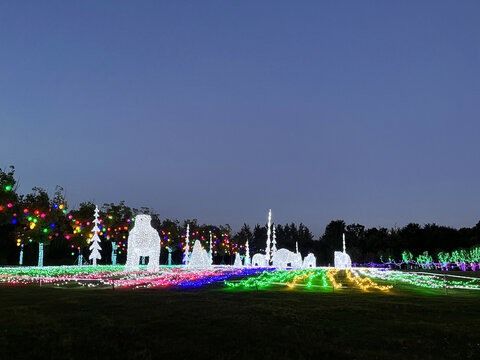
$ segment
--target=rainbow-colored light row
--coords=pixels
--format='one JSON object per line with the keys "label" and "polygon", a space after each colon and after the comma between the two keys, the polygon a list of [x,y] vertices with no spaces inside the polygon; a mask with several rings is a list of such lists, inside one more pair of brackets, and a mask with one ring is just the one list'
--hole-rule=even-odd
{"label": "rainbow-colored light row", "polygon": [[[435,289],[446,288],[480,290],[480,278],[463,279],[459,277],[452,279],[440,274],[413,273],[380,269],[353,269],[342,271],[335,269],[318,269],[276,270],[272,268],[248,268],[214,267],[207,269],[197,269],[179,266],[165,266],[156,271],[147,271],[146,266],[142,266],[136,271],[128,271],[123,265],[85,266],[32,267],[0,268],[0,284],[20,285],[33,284],[51,284],[57,286],[74,286],[128,288],[163,288],[168,287],[189,288],[200,287],[211,283],[223,282],[227,288],[256,289],[263,289],[276,285],[285,286],[289,288],[303,287],[308,288],[328,288],[339,289],[348,287],[360,289],[364,291],[378,291],[387,292],[393,287],[392,283],[401,282],[416,286]],[[378,279],[391,284],[383,285],[377,283],[372,279]]]}
{"label": "rainbow-colored light row", "polygon": [[53,284],[57,286],[73,285],[78,286],[106,286],[136,288],[146,287],[150,288],[174,286],[179,287],[198,287],[215,282],[224,280],[234,276],[244,277],[266,270],[261,268],[214,268],[210,270],[197,270],[192,268],[172,267],[163,267],[156,271],[146,271],[144,266],[140,271],[126,271],[124,266],[98,266],[72,267],[63,266],[55,267],[8,268],[0,269],[0,284],[20,285],[25,284]]}

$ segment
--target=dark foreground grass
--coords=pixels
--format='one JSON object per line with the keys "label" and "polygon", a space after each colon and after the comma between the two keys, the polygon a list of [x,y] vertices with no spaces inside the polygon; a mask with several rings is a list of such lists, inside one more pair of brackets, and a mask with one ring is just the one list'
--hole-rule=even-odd
{"label": "dark foreground grass", "polygon": [[129,290],[71,289],[25,286],[21,287],[0,287],[0,358],[6,359],[158,359],[190,358],[195,359],[305,359],[340,358],[363,359],[444,359],[477,358],[480,354],[480,294],[456,292],[447,296],[441,291],[411,291],[407,288],[392,291],[389,296],[375,292],[367,293],[345,289],[336,292],[280,289],[248,291],[216,289],[180,290]]}

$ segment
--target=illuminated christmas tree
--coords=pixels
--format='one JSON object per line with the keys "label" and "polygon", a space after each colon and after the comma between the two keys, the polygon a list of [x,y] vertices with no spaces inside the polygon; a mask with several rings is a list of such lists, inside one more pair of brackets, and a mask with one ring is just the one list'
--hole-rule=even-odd
{"label": "illuminated christmas tree", "polygon": [[98,226],[100,222],[98,218],[99,218],[99,210],[97,206],[96,206],[94,215],[95,217],[94,222],[93,220],[94,226],[92,230],[94,234],[91,240],[92,242],[91,246],[90,247],[91,252],[89,257],[90,258],[88,259],[93,260],[92,266],[97,266],[97,260],[101,260],[100,250],[101,252],[100,241],[101,241],[98,235],[100,231],[99,227]]}
{"label": "illuminated christmas tree", "polygon": [[183,260],[183,264],[185,265],[189,265],[190,256],[189,251],[189,224],[187,224],[186,236],[185,243],[185,250]]}
{"label": "illuminated christmas tree", "polygon": [[244,261],[244,265],[246,266],[250,266],[251,265],[250,261],[251,262],[250,258],[249,243],[247,239],[246,244],[246,253]]}

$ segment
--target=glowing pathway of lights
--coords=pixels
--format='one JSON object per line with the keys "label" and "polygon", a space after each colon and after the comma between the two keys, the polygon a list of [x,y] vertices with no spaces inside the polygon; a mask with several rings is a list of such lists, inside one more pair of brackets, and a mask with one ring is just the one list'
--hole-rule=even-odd
{"label": "glowing pathway of lights", "polygon": [[297,275],[301,275],[302,270],[296,270],[292,271],[265,271],[255,276],[250,277],[242,280],[238,282],[225,281],[225,285],[229,287],[236,287],[251,288],[266,287],[276,283],[285,283],[293,278]]}
{"label": "glowing pathway of lights", "polygon": [[0,268],[0,284],[4,283],[15,284],[48,283],[60,282],[77,281],[81,279],[85,279],[92,280],[118,276],[125,273],[123,272],[124,266],[84,266],[80,267],[72,266],[54,266],[50,267],[29,267],[7,268]]}
{"label": "glowing pathway of lights", "polygon": [[[237,282],[225,281],[225,285],[228,287],[237,288],[264,288],[273,285],[285,285],[291,288],[299,285],[299,281],[306,280],[306,283],[302,285],[308,288],[315,286],[324,287],[328,287],[326,271],[322,269],[305,269],[303,270],[289,270],[265,271],[257,275],[249,277]],[[312,280],[320,278],[321,285],[314,285]]]}
{"label": "glowing pathway of lights", "polygon": [[365,291],[369,289],[376,289],[382,291],[386,291],[390,290],[393,286],[391,285],[383,286],[379,285],[371,280],[368,276],[363,278],[358,275],[355,271],[346,270],[346,275],[348,280],[352,282],[358,287]]}
{"label": "glowing pathway of lights", "polygon": [[394,270],[374,269],[360,269],[359,272],[363,275],[388,281],[398,281],[421,287],[434,289],[445,288],[461,289],[476,290],[480,290],[480,278],[469,278],[471,279],[466,281],[458,280],[447,280],[446,277],[455,277],[461,279],[468,279],[468,277],[450,275],[448,274],[423,273],[409,272],[403,272]]}
{"label": "glowing pathway of lights", "polygon": [[328,278],[328,279],[332,284],[333,288],[338,289],[339,289],[343,286],[342,285],[341,283],[337,283],[335,279],[335,275],[340,271],[335,269],[329,269],[326,274]]}
{"label": "glowing pathway of lights", "polygon": [[225,270],[189,271],[185,272],[181,269],[176,269],[169,273],[160,273],[142,272],[129,274],[125,277],[117,280],[107,280],[110,284],[114,283],[115,286],[136,288],[145,287],[151,288],[173,286],[187,288],[193,288],[200,287],[204,285],[227,279],[233,276],[248,276],[262,271],[265,269],[234,269]]}
{"label": "glowing pathway of lights", "polygon": [[55,286],[76,286],[126,288],[194,288],[218,282],[223,282],[227,288],[260,289],[275,285],[286,286],[290,288],[304,287],[309,288],[331,288],[336,289],[347,288],[351,286],[365,291],[374,290],[385,292],[391,289],[394,285],[379,285],[371,279],[378,279],[392,283],[401,282],[411,285],[434,289],[448,288],[459,289],[480,290],[480,278],[474,278],[444,274],[413,272],[404,272],[393,270],[360,268],[347,270],[313,268],[294,270],[277,270],[273,268],[238,268],[226,266],[218,266],[205,269],[196,269],[180,266],[165,266],[156,271],[146,271],[146,266],[141,266],[139,271],[126,271],[124,265],[84,266],[30,267],[0,268],[0,285],[51,284]]}
{"label": "glowing pathway of lights", "polygon": [[0,270],[0,284],[5,283],[17,285],[26,284],[54,284],[58,286],[73,284],[79,286],[107,286],[137,288],[144,287],[166,287],[170,286],[181,287],[198,287],[215,282],[224,280],[234,276],[244,277],[264,271],[262,268],[222,268],[207,270],[193,270],[180,267],[166,267],[154,272],[150,272],[143,270],[132,272],[125,272],[123,266],[94,266],[89,267],[59,267],[5,268]]}

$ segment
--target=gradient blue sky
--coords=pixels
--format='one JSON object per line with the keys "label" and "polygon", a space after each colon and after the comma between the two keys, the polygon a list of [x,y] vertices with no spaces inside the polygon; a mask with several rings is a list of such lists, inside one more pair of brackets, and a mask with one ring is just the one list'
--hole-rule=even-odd
{"label": "gradient blue sky", "polygon": [[0,1],[0,168],[15,164],[21,192],[27,192],[36,184],[52,192],[56,184],[64,186],[71,206],[88,199],[100,204],[124,200],[133,207],[148,206],[159,212],[162,218],[196,218],[205,223],[230,223],[236,231],[244,223],[265,223],[267,209],[272,207],[276,223],[303,222],[319,236],[328,222],[338,218],[371,226],[403,226],[409,222],[436,223],[457,227],[473,225],[480,220],[480,116],[480,2],[476,1],[243,1],[12,1]]}

